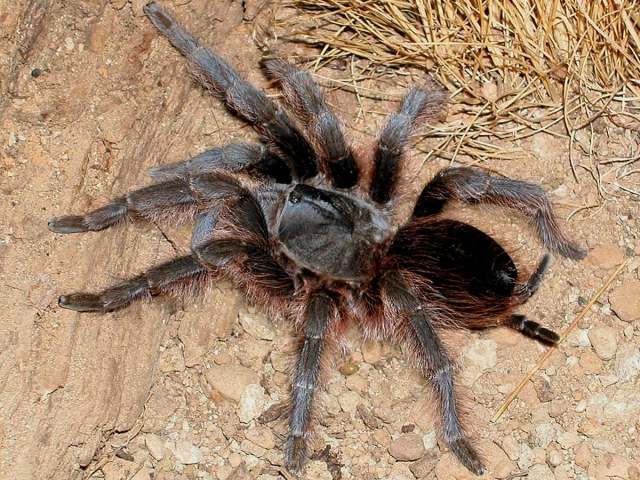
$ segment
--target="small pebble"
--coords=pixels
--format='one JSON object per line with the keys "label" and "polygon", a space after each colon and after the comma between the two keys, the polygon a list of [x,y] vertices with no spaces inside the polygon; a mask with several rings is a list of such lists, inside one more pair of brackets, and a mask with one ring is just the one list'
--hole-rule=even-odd
{"label": "small pebble", "polygon": [[435,460],[435,456],[430,456],[428,455],[417,461],[410,463],[408,467],[413,474],[416,479],[421,479],[433,478],[428,476],[430,475],[434,469],[436,464]]}
{"label": "small pebble", "polygon": [[358,404],[362,403],[362,399],[355,391],[346,391],[339,396],[338,401],[343,411],[348,413],[352,413],[356,411]]}
{"label": "small pebble", "polygon": [[267,450],[275,448],[276,444],[274,435],[270,429],[265,427],[258,427],[256,428],[250,428],[246,433],[246,438],[257,445]]}
{"label": "small pebble", "polygon": [[572,431],[567,431],[561,433],[558,437],[558,442],[563,449],[568,450],[574,447],[579,444],[580,440],[580,436],[576,432]]}
{"label": "small pebble", "polygon": [[291,363],[292,356],[283,352],[275,350],[271,352],[270,357],[271,363],[274,369],[278,372],[289,372]]}
{"label": "small pebble", "polygon": [[391,456],[400,461],[412,461],[421,458],[425,452],[425,447],[421,436],[415,433],[409,433],[401,435],[392,441],[388,449]]}
{"label": "small pebble", "polygon": [[123,9],[127,2],[127,0],[111,0],[111,4],[114,9],[118,10]]}
{"label": "small pebble", "polygon": [[520,447],[519,443],[515,438],[511,436],[506,436],[502,441],[501,446],[504,451],[511,460],[516,461],[520,454]]}
{"label": "small pebble", "polygon": [[372,435],[373,439],[380,445],[386,445],[390,442],[391,438],[390,434],[388,433],[386,429],[382,428],[375,430]]}
{"label": "small pebble", "polygon": [[571,332],[567,338],[568,345],[575,347],[590,347],[591,345],[588,334],[588,330],[584,329],[576,329]]}
{"label": "small pebble", "polygon": [[623,332],[625,336],[625,337],[629,339],[633,337],[634,333],[634,328],[632,324],[630,324],[624,328]]}
{"label": "small pebble", "polygon": [[225,398],[238,402],[247,385],[252,384],[258,384],[260,380],[259,375],[251,369],[237,365],[228,365],[220,366],[214,365],[205,371],[205,378],[208,385],[212,388],[220,393]]}
{"label": "small pebble", "polygon": [[131,477],[131,480],[153,480],[154,478],[155,471],[151,468],[147,467],[142,467],[141,469],[137,471],[133,477]]}
{"label": "small pebble", "polygon": [[627,343],[622,345],[616,357],[616,375],[624,381],[632,381],[640,376],[640,352],[636,345],[629,343]]}
{"label": "small pebble", "polygon": [[554,423],[550,422],[546,422],[536,426],[532,433],[532,439],[535,445],[545,448],[553,441],[557,438],[557,429]]}
{"label": "small pebble", "polygon": [[616,384],[619,380],[618,376],[612,375],[603,375],[599,376],[600,381],[603,387],[608,387],[608,386]]}
{"label": "small pebble", "polygon": [[316,480],[332,480],[332,476],[328,469],[327,463],[322,461],[311,461],[306,464],[305,470],[305,477]]}
{"label": "small pebble", "polygon": [[589,374],[598,374],[602,369],[603,365],[603,361],[597,354],[590,350],[587,350],[582,353],[579,360],[579,365],[583,368],[584,373]]}
{"label": "small pebble", "polygon": [[600,432],[600,426],[593,421],[593,420],[589,418],[584,418],[578,425],[578,431],[583,434],[587,436],[592,438],[598,436]]}
{"label": "small pebble", "polygon": [[367,428],[371,430],[376,430],[381,426],[381,422],[378,418],[373,415],[369,409],[362,404],[358,404],[356,409],[361,419]]}
{"label": "small pebble", "polygon": [[532,463],[533,454],[532,450],[527,444],[523,443],[520,446],[520,453],[518,457],[517,463],[519,467],[523,470],[528,470]]}
{"label": "small pebble", "polygon": [[31,70],[31,75],[33,78],[37,78],[42,75],[43,71],[39,68],[35,68]]}
{"label": "small pebble", "polygon": [[180,440],[176,442],[175,449],[175,453],[176,461],[184,465],[201,463],[203,456],[201,450],[190,442],[185,440]]}
{"label": "small pebble", "polygon": [[153,458],[157,460],[161,460],[164,455],[163,450],[164,452],[163,442],[159,436],[152,433],[150,433],[145,436],[145,444],[150,453]]}
{"label": "small pebble", "polygon": [[578,446],[575,450],[574,460],[577,465],[582,468],[587,468],[592,458],[591,450],[585,441]]}
{"label": "small pebble", "polygon": [[489,442],[483,449],[486,454],[486,461],[488,470],[492,473],[494,477],[502,479],[508,477],[510,473],[516,469],[515,465],[504,451],[495,442]]}
{"label": "small pebble", "polygon": [[616,454],[606,453],[600,457],[596,466],[596,472],[605,474],[603,476],[617,478],[626,478],[628,473],[629,466],[630,466],[629,462],[626,458]]}
{"label": "small pebble", "polygon": [[133,456],[128,451],[123,448],[116,451],[115,455],[116,457],[124,460],[130,462],[134,462],[135,460]]}
{"label": "small pebble", "polygon": [[589,338],[597,355],[603,360],[607,360],[613,358],[617,349],[617,341],[615,329],[605,325],[598,325],[593,327],[589,331]]}
{"label": "small pebble", "polygon": [[236,468],[242,464],[242,457],[239,453],[234,452],[229,455],[228,460],[230,465],[234,468]]}
{"label": "small pebble", "polygon": [[539,377],[534,383],[534,385],[538,398],[540,402],[548,402],[554,399],[556,395],[552,386],[548,379],[543,377]]}
{"label": "small pebble", "polygon": [[589,251],[587,258],[588,263],[602,269],[611,269],[616,267],[625,260],[625,253],[623,249],[615,245],[611,244],[612,245],[601,245],[596,247]]}
{"label": "small pebble", "polygon": [[414,475],[411,470],[409,465],[402,463],[398,462],[393,465],[391,469],[390,476],[389,474],[388,480],[414,480]]}
{"label": "small pebble", "polygon": [[554,476],[555,480],[572,480],[576,478],[573,466],[570,464],[564,464],[557,466],[554,470]]}
{"label": "small pebble", "polygon": [[423,438],[423,443],[425,447],[425,449],[429,450],[434,449],[437,445],[437,436],[435,431],[431,431],[423,435],[422,440]]}
{"label": "small pebble", "polygon": [[243,329],[250,335],[257,339],[273,341],[275,337],[275,331],[270,321],[264,313],[252,307],[247,307],[239,310],[238,317],[239,321]]}
{"label": "small pebble", "polygon": [[242,394],[239,401],[239,407],[238,414],[239,418],[242,423],[248,423],[261,415],[266,410],[269,399],[263,387],[257,384],[248,384]]}
{"label": "small pebble", "polygon": [[380,361],[383,357],[383,346],[381,342],[372,340],[368,340],[362,343],[361,351],[364,361],[369,364],[374,364]]}
{"label": "small pebble", "polygon": [[477,339],[466,349],[464,354],[467,360],[468,365],[472,365],[478,368],[482,371],[493,368],[497,362],[497,345],[495,341],[487,339]]}
{"label": "small pebble", "polygon": [[528,478],[538,480],[555,480],[554,474],[551,470],[548,465],[544,464],[536,464],[531,467],[528,471]]}
{"label": "small pebble", "polygon": [[482,96],[489,101],[492,102],[496,100],[498,96],[498,88],[495,82],[488,81],[482,83],[481,90]]}
{"label": "small pebble", "polygon": [[550,449],[547,453],[547,463],[553,467],[556,467],[563,463],[563,456],[561,452],[559,450],[555,449]]}
{"label": "small pebble", "polygon": [[359,371],[359,366],[357,363],[350,359],[343,363],[339,368],[340,373],[341,373],[346,376],[349,376],[354,374]]}
{"label": "small pebble", "polygon": [[[480,478],[470,473],[456,458],[450,451],[441,455],[437,462],[435,469],[435,473],[437,480],[456,480],[461,479],[468,480]],[[432,476],[427,478],[432,480]]]}
{"label": "small pebble", "polygon": [[549,407],[549,415],[553,418],[557,418],[563,415],[566,411],[567,403],[565,399],[557,399],[550,402]]}
{"label": "small pebble", "polygon": [[254,456],[258,458],[263,458],[266,453],[265,449],[250,441],[246,439],[241,442],[240,448],[243,452]]}
{"label": "small pebble", "polygon": [[627,280],[613,291],[609,296],[611,307],[618,317],[625,322],[633,322],[640,319],[640,280]]}
{"label": "small pebble", "polygon": [[185,370],[185,364],[183,352],[181,348],[177,345],[171,345],[170,347],[166,348],[160,358],[159,366],[161,371],[164,373],[173,372],[180,372]]}

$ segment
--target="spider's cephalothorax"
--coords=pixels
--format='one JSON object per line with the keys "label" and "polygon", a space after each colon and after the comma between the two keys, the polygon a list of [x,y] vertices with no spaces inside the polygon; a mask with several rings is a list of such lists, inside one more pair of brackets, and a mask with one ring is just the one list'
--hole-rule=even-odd
{"label": "spider's cephalothorax", "polygon": [[371,278],[376,264],[376,254],[391,234],[391,229],[385,215],[373,205],[352,195],[327,189],[320,189],[303,184],[298,184],[289,190],[280,213],[274,233],[283,252],[296,264],[320,275],[325,275],[327,280],[340,280],[357,281]]}
{"label": "spider's cephalothorax", "polygon": [[262,143],[234,143],[216,148],[185,161],[153,168],[154,184],[129,193],[86,215],[51,218],[49,228],[58,234],[101,230],[129,218],[157,219],[165,216],[186,215],[195,220],[191,255],[167,262],[99,293],[75,293],[59,297],[60,306],[79,311],[108,311],[121,308],[141,297],[160,294],[207,277],[227,277],[247,292],[251,300],[291,320],[301,340],[294,373],[285,462],[290,469],[299,470],[305,461],[313,398],[319,383],[321,360],[329,344],[336,343],[347,322],[358,322],[367,336],[390,340],[407,346],[434,391],[440,413],[442,438],[465,467],[481,475],[483,464],[461,426],[454,385],[454,366],[436,331],[448,327],[476,328],[506,325],[549,344],[558,341],[557,334],[513,311],[535,293],[549,259],[546,255],[532,274],[525,279],[504,249],[478,229],[439,215],[450,199],[473,204],[497,204],[514,210],[530,219],[545,247],[571,259],[581,259],[585,253],[561,233],[544,192],[537,185],[470,168],[449,168],[440,171],[423,189],[406,224],[393,225],[392,215],[405,146],[414,130],[441,111],[446,100],[442,90],[434,86],[412,88],[384,126],[373,149],[372,178],[363,178],[362,164],[344,138],[341,127],[310,75],[277,58],[264,59],[263,66],[268,76],[281,86],[286,106],[296,119],[243,79],[226,62],[195,39],[155,2],[144,7],[149,19],[189,61],[196,78],[238,116],[255,127]]}

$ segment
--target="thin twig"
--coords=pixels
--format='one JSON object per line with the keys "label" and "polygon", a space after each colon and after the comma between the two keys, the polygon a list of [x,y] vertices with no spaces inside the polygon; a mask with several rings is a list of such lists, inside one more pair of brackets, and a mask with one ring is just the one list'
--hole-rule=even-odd
{"label": "thin twig", "polygon": [[557,350],[559,346],[568,336],[580,321],[588,313],[590,309],[606,291],[626,266],[629,260],[625,260],[607,280],[603,285],[571,323],[568,327],[566,327],[560,336],[558,343],[548,348],[546,352],[541,357],[536,364],[525,376],[518,385],[509,395],[490,421],[496,422],[520,393],[527,383],[539,369],[540,370],[552,354]]}

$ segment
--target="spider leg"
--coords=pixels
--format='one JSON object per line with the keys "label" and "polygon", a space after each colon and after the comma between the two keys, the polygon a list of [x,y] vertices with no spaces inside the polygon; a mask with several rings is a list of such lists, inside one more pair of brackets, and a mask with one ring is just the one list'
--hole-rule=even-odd
{"label": "spider leg", "polygon": [[170,42],[178,50],[188,59],[196,77],[204,87],[221,99],[232,112],[252,125],[267,142],[272,143],[284,154],[295,178],[304,179],[315,176],[317,172],[316,154],[304,136],[283,111],[263,93],[244,80],[220,57],[211,50],[205,47],[191,34],[187,31],[170,15],[155,2],[151,2],[144,7],[144,11],[154,25]]}
{"label": "spider leg", "polygon": [[166,180],[222,171],[233,172],[244,172],[257,173],[262,176],[272,179],[279,183],[291,183],[291,174],[287,165],[282,159],[263,145],[255,143],[235,143],[208,150],[184,161],[157,166],[150,169],[149,173],[151,177],[157,180]]}
{"label": "spider leg", "polygon": [[296,363],[292,388],[292,407],[289,419],[289,433],[285,447],[285,463],[287,468],[294,473],[300,471],[307,456],[307,444],[314,394],[319,382],[322,356],[326,345],[326,334],[330,324],[335,316],[335,306],[333,302],[326,294],[317,292],[312,294],[308,300],[302,316],[303,334],[303,341]]}
{"label": "spider leg", "polygon": [[155,184],[128,193],[124,196],[117,198],[106,205],[83,215],[75,215],[56,217],[49,220],[48,227],[51,231],[58,233],[73,233],[102,230],[129,218],[140,217],[155,220],[173,214],[187,213],[191,216],[199,207],[240,195],[243,190],[238,181],[231,177],[222,173],[205,173],[183,178],[178,178]]}
{"label": "spider leg", "polygon": [[[512,314],[507,320],[506,325],[521,332],[528,337],[535,339],[547,344],[554,345],[559,341],[560,337],[557,333],[543,326],[538,322],[528,319],[525,315],[517,314]],[[519,295],[521,303],[524,303],[536,293],[549,264],[550,256],[544,254],[536,269],[531,275],[525,284],[521,287],[521,291]]]}
{"label": "spider leg", "polygon": [[424,362],[430,365],[431,373],[430,381],[433,387],[441,410],[443,438],[454,454],[463,465],[476,475],[483,475],[484,467],[479,455],[465,435],[460,421],[453,376],[454,366],[429,320],[428,316],[423,312],[418,312],[411,316],[411,325],[421,348],[419,355],[423,356]]}
{"label": "spider leg", "polygon": [[104,312],[120,309],[125,307],[138,298],[149,295],[157,295],[170,291],[178,285],[193,282],[197,277],[210,273],[192,256],[185,256],[156,266],[137,276],[97,293],[78,292],[60,296],[58,302],[61,307],[81,312],[99,311]]}
{"label": "spider leg", "polygon": [[538,185],[491,174],[477,168],[459,167],[441,170],[424,188],[417,202],[413,213],[414,217],[421,217],[439,213],[448,200],[457,200],[472,204],[482,203],[499,205],[514,209],[531,219],[543,244],[551,251],[566,257],[577,260],[585,257],[586,252],[564,235],[558,224],[550,203],[545,193]]}
{"label": "spider leg", "polygon": [[348,188],[353,186],[358,182],[359,171],[352,151],[346,141],[339,121],[327,104],[320,88],[309,73],[299,69],[280,58],[265,58],[262,63],[267,75],[278,82],[282,89],[285,99],[297,117],[306,127],[307,134],[312,138],[321,161],[332,181],[333,185],[339,188]]}
{"label": "spider leg", "polygon": [[465,434],[461,423],[454,383],[454,365],[450,358],[444,345],[438,336],[434,326],[432,315],[428,310],[428,306],[419,301],[401,275],[397,273],[386,274],[383,285],[384,293],[396,314],[408,315],[409,320],[406,332],[407,338],[413,340],[415,352],[419,363],[426,374],[433,389],[440,409],[442,437],[459,461],[468,469],[476,475],[482,475],[485,470],[479,455],[474,448]]}
{"label": "spider leg", "polygon": [[[269,254],[267,242],[268,234],[266,223],[259,204],[252,194],[231,177],[219,174],[203,174],[190,178],[188,182],[180,180],[161,183],[147,188],[167,188],[168,184],[178,183],[209,208],[197,216],[192,242],[192,255],[176,259],[153,268],[144,273],[98,293],[79,292],[61,296],[59,300],[60,306],[78,311],[109,311],[123,308],[139,297],[147,295],[155,295],[169,291],[182,284],[189,283],[201,276],[226,273],[235,278],[248,278],[246,287],[254,298],[268,303],[272,296],[275,300],[293,295],[293,281]],[[243,258],[242,272],[221,268],[228,266],[229,260]],[[223,238],[215,238],[214,232],[222,216]]]}
{"label": "spider leg", "polygon": [[49,230],[63,234],[102,230],[120,222],[131,216],[139,216],[154,219],[158,218],[170,212],[178,212],[182,210],[190,210],[194,208],[197,200],[194,196],[187,182],[177,179],[152,185],[130,192],[124,196],[115,199],[106,205],[83,215],[71,215],[51,218],[48,223]]}
{"label": "spider leg", "polygon": [[[197,216],[191,244],[192,251],[202,264],[215,268],[223,268],[232,280],[242,279],[241,284],[255,301],[268,305],[280,300],[288,300],[295,290],[292,279],[270,253],[269,234],[263,207],[252,193],[230,178],[218,175],[210,175],[204,178],[208,181],[197,184],[201,196],[210,188],[214,193],[226,189],[227,200],[221,205],[213,206]],[[277,199],[262,199],[266,202],[278,201]],[[227,181],[227,187],[221,186]],[[274,208],[271,204],[265,208]]]}
{"label": "spider leg", "polygon": [[529,319],[524,315],[512,314],[507,325],[512,328],[521,332],[528,337],[535,339],[547,344],[554,345],[560,340],[560,336],[555,332],[543,326],[537,322]]}
{"label": "spider leg", "polygon": [[446,99],[444,91],[440,89],[433,89],[413,88],[404,97],[397,113],[392,114],[380,133],[374,155],[374,172],[370,190],[370,197],[376,202],[383,204],[388,202],[395,193],[403,156],[405,148],[413,132],[427,120],[433,118],[443,109]]}
{"label": "spider leg", "polygon": [[524,284],[520,287],[520,291],[518,295],[522,304],[529,300],[533,296],[535,295],[548,268],[550,260],[550,256],[546,253],[540,261],[534,272],[530,276]]}
{"label": "spider leg", "polygon": [[248,250],[258,248],[267,249],[268,229],[261,207],[253,194],[231,179],[219,176],[210,175],[205,177],[207,183],[201,181],[198,185],[199,190],[204,195],[210,189],[213,193],[221,190],[220,183],[229,182],[224,188],[228,188],[228,197],[235,197],[227,202],[223,216],[220,207],[214,207],[198,215],[192,236],[191,248],[195,255],[203,264],[214,267],[222,267],[239,256],[247,254]]}

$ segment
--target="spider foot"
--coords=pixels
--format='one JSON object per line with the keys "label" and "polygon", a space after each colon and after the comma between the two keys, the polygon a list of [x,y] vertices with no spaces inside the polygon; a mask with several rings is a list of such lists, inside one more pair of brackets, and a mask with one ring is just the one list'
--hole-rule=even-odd
{"label": "spider foot", "polygon": [[580,247],[575,243],[570,241],[566,241],[557,246],[555,249],[559,254],[567,258],[574,260],[580,260],[584,259],[587,255],[586,249]]}
{"label": "spider foot", "polygon": [[479,455],[466,439],[459,439],[453,442],[449,445],[452,451],[459,461],[471,472],[479,476],[485,474],[485,468],[481,460]]}
{"label": "spider foot", "polygon": [[85,232],[90,231],[84,221],[84,216],[69,215],[71,216],[52,217],[48,222],[48,227],[51,232],[64,234]]}
{"label": "spider foot", "polygon": [[285,446],[285,465],[288,470],[293,473],[298,473],[301,471],[306,459],[307,449],[304,437],[290,435]]}
{"label": "spider foot", "polygon": [[58,300],[58,304],[60,307],[80,312],[104,311],[104,302],[100,295],[88,293],[72,293],[74,294],[61,295]]}
{"label": "spider foot", "polygon": [[555,345],[559,342],[560,338],[559,334],[547,328],[540,326],[537,330],[536,334],[537,338],[543,342],[551,345]]}

